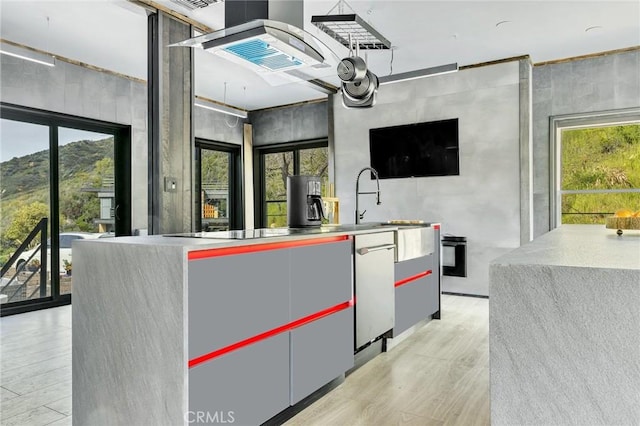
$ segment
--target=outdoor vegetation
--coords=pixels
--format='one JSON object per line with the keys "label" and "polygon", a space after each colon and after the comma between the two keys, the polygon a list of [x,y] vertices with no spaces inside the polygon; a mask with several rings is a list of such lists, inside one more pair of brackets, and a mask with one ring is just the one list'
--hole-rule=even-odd
{"label": "outdoor vegetation", "polygon": [[[562,133],[561,145],[562,149],[562,170],[561,174],[562,190],[621,190],[640,189],[640,125],[631,125],[565,130]],[[634,211],[640,210],[640,193],[636,192],[615,193],[562,194],[562,223],[583,223],[604,224],[605,217],[613,215],[616,211],[625,208]]]}
{"label": "outdoor vegetation", "polygon": [[[265,196],[267,212],[267,227],[282,227],[287,226],[286,188],[287,182],[287,177],[294,174],[294,150],[284,152],[265,154],[264,158],[265,164]],[[328,163],[327,148],[299,149],[299,174],[304,175],[321,176],[323,195],[326,195],[328,179]]]}
{"label": "outdoor vegetation", "polygon": [[[45,150],[0,163],[0,264],[4,264],[10,257],[42,217],[50,217],[49,151]],[[59,178],[60,232],[73,231],[97,232],[98,228],[93,222],[99,215],[99,201],[95,192],[89,192],[85,189],[100,188],[105,178],[112,180],[114,167],[113,162],[113,137],[98,141],[79,141],[60,146],[59,151]]]}

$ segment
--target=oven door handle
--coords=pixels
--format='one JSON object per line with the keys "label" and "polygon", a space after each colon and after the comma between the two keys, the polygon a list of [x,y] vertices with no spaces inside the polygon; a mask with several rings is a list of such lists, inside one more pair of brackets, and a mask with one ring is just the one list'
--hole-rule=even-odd
{"label": "oven door handle", "polygon": [[383,245],[370,247],[364,247],[357,250],[357,253],[361,255],[365,255],[368,253],[385,250],[395,249],[395,244],[387,244]]}

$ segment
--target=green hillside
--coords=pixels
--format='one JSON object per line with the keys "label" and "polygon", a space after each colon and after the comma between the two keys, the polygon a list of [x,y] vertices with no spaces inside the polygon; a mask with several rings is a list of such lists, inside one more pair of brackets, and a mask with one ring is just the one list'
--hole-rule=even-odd
{"label": "green hillside", "polygon": [[[50,168],[49,151],[42,151],[0,163],[0,264],[4,263],[19,245],[41,217],[49,215],[50,184],[49,179]],[[93,222],[99,215],[99,201],[95,192],[87,192],[82,189],[101,187],[103,177],[113,177],[113,137],[98,141],[80,141],[69,143],[59,148],[59,181],[60,231],[76,231],[97,232],[97,226]]]}
{"label": "green hillside", "polygon": [[[22,195],[39,190],[48,185],[49,177],[49,151],[47,150],[20,157],[16,157],[0,164],[0,182],[3,201],[8,200],[15,196]],[[59,147],[59,171],[61,183],[82,173],[91,173],[97,161],[106,157],[113,159],[113,137],[98,141],[77,141]]]}
{"label": "green hillside", "polygon": [[[566,130],[562,134],[562,190],[624,190],[640,188],[640,125],[625,125],[612,127]],[[562,223],[604,223],[605,217],[624,207],[636,211],[640,210],[640,193],[609,193],[607,194],[565,194],[562,198]]]}

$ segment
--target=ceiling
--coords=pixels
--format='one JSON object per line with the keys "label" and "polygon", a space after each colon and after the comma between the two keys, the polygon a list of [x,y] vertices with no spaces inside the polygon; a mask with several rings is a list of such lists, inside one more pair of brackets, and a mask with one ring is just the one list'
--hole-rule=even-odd
{"label": "ceiling", "polygon": [[[348,2],[354,11],[392,42],[393,50],[367,51],[365,58],[370,69],[379,76],[404,72],[456,62],[461,66],[528,54],[534,63],[571,57],[640,45],[640,1],[507,1],[355,0]],[[141,79],[146,79],[147,12],[144,8],[125,0],[72,0],[64,1],[0,0],[0,38],[12,41]],[[253,72],[202,50],[195,50],[195,91],[197,95],[251,110],[325,98],[324,94],[301,82],[272,85]],[[325,15],[338,1],[304,0],[304,29],[314,35],[335,53],[323,78],[338,87],[339,83],[333,66],[339,58],[349,55],[347,50],[311,24],[311,15]],[[168,0],[155,0],[159,3],[214,29],[224,28],[224,1],[193,12]]]}

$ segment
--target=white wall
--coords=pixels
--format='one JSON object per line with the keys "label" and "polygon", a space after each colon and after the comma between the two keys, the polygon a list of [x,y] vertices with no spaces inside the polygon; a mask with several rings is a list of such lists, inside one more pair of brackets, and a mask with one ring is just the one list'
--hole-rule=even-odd
{"label": "white wall", "polygon": [[[454,176],[381,180],[381,206],[376,206],[374,196],[360,196],[360,210],[367,210],[364,221],[382,221],[392,219],[417,219],[442,223],[442,232],[467,237],[467,278],[443,277],[443,291],[484,295],[488,295],[488,267],[490,260],[520,246],[520,172],[519,61],[462,70],[457,73],[386,85],[380,88],[376,105],[370,109],[344,109],[339,95],[332,98],[335,156],[336,188],[341,204],[340,214],[343,223],[353,223],[355,218],[355,178],[362,167],[370,165],[369,146],[369,129],[373,128],[454,118],[459,118],[459,140],[460,176]],[[361,180],[361,189],[374,188],[374,183],[365,178],[366,173]]]}

